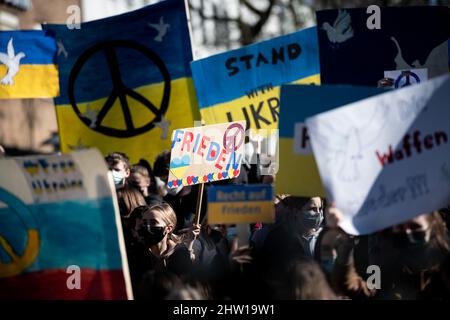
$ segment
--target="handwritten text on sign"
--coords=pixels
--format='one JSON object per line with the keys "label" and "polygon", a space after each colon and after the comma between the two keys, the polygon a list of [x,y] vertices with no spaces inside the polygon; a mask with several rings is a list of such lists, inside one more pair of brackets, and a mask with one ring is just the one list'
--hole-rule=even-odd
{"label": "handwritten text on sign", "polygon": [[70,154],[65,154],[54,158],[35,156],[36,157],[18,158],[16,161],[22,169],[33,193],[34,199],[37,203],[44,201],[54,201],[60,199],[69,197],[73,199],[86,197],[86,190],[83,184],[82,175],[77,165]]}
{"label": "handwritten text on sign", "polygon": [[230,185],[228,186],[213,187],[208,190],[208,222],[214,224],[257,223],[255,222],[274,223],[274,214],[273,191],[271,185]]}
{"label": "handwritten text on sign", "polygon": [[221,124],[174,130],[172,136],[172,144],[170,168],[168,187],[173,187],[197,184],[232,178],[239,176],[241,163],[244,151],[245,133],[245,121],[240,121]]}
{"label": "handwritten text on sign", "polygon": [[306,120],[312,145],[322,180],[330,198],[344,213],[344,219],[341,227],[347,232],[353,234],[365,234],[377,231],[412,218],[420,214],[428,213],[449,205],[450,200],[446,170],[450,157],[450,133],[448,122],[450,115],[448,104],[450,97],[450,76],[442,76],[417,85],[390,92],[356,102],[334,110],[320,114]]}

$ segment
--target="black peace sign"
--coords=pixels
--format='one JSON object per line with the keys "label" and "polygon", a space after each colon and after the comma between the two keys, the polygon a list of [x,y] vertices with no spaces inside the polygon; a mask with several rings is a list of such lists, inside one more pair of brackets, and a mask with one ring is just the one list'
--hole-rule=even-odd
{"label": "black peace sign", "polygon": [[[68,84],[68,98],[74,110],[82,122],[95,131],[111,136],[123,138],[130,137],[144,133],[154,128],[156,122],[160,122],[168,107],[170,94],[170,75],[165,65],[158,55],[145,46],[136,42],[127,40],[114,40],[100,43],[91,47],[81,54],[75,63],[70,74]],[[74,88],[76,80],[84,64],[96,53],[101,51],[104,52],[111,75],[113,88],[105,103],[96,116],[95,126],[92,126],[92,120],[88,119],[79,109],[74,94]],[[130,48],[140,52],[155,64],[158,68],[162,76],[164,83],[163,96],[159,110],[153,103],[137,92],[129,88],[123,83],[120,72],[119,65],[115,49],[118,47]],[[154,119],[143,126],[135,128],[127,100],[127,96],[131,97],[145,106],[155,115]],[[104,126],[101,124],[103,120],[112,107],[117,98],[119,99],[124,117],[126,126],[124,130]]]}

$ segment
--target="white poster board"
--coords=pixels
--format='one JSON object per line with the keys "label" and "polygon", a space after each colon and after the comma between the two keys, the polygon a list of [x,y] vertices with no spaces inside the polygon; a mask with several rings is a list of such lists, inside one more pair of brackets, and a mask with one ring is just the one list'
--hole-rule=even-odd
{"label": "white poster board", "polygon": [[445,207],[450,204],[450,76],[446,75],[418,85],[407,87],[353,103],[307,119],[306,124],[308,128],[313,149],[327,196],[344,214],[344,220],[341,226],[349,234],[368,234],[410,219],[418,215]]}

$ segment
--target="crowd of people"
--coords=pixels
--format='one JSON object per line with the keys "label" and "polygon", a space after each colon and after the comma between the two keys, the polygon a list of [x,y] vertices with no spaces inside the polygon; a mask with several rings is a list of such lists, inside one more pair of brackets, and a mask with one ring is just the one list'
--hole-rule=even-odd
{"label": "crowd of people", "polygon": [[[423,215],[370,235],[354,236],[345,233],[339,226],[343,213],[331,203],[320,197],[305,198],[279,194],[274,198],[275,220],[273,224],[249,224],[250,237],[242,242],[250,244],[241,247],[235,225],[209,225],[205,195],[200,212],[200,225],[194,221],[199,185],[169,189],[167,185],[171,152],[166,151],[158,155],[152,167],[145,159],[132,166],[126,154],[116,152],[108,155],[106,161],[113,175],[117,193],[132,285],[135,299],[143,300],[180,299],[216,299],[220,300],[251,299],[418,299],[450,300],[450,247],[448,225],[450,218],[449,208]],[[243,165],[239,178],[213,183],[218,184],[260,183],[268,178],[260,175],[255,165]]]}

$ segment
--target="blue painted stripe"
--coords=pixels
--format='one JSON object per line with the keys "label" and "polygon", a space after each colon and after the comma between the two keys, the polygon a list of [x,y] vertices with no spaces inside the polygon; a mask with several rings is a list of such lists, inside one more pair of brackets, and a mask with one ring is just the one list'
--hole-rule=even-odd
{"label": "blue painted stripe", "polygon": [[57,47],[54,38],[46,35],[44,31],[36,30],[29,30],[25,31],[0,31],[0,52],[7,54],[7,47],[11,38],[12,40],[15,56],[21,52],[25,53],[25,57],[20,60],[20,64],[56,64],[56,59]]}
{"label": "blue painted stripe", "polygon": [[386,92],[386,89],[367,87],[362,87],[343,85],[323,85],[319,86],[311,85],[281,85],[280,102],[280,114],[279,133],[280,137],[293,138],[294,134],[294,127],[295,123],[302,122],[307,118],[316,114],[323,112],[363,99]]}
{"label": "blue painted stripe", "polygon": [[[61,94],[55,101],[57,105],[68,104],[68,80],[73,67],[80,56],[90,48],[103,42],[117,40],[127,40],[144,46],[162,60],[172,80],[185,77],[192,77],[189,64],[192,59],[192,54],[185,8],[183,0],[170,0],[151,5],[132,12],[104,19],[83,23],[80,30],[68,30],[66,25],[42,25],[49,34],[62,41],[68,53],[67,59],[62,55],[58,56]],[[75,96],[78,103],[87,102],[110,96],[112,88],[111,73],[108,67],[105,51],[97,51],[84,64],[75,83]],[[132,48],[116,47],[115,53],[119,62],[119,67],[122,80],[127,87],[132,89],[151,84],[163,82],[162,74],[153,60],[149,59],[140,52]],[[155,41],[158,32],[147,24],[158,24],[162,16],[163,22],[170,25],[162,42]]]}
{"label": "blue painted stripe", "polygon": [[[27,221],[22,214],[18,214],[9,208],[0,208],[0,234],[7,239],[17,252],[23,252],[27,239],[26,233],[27,228],[37,226],[40,239],[40,250],[37,258],[27,271],[36,271],[50,269],[66,268],[71,264],[77,265],[81,268],[90,268],[100,270],[107,270],[118,269],[122,267],[112,198],[104,198],[96,200],[70,201],[27,206],[31,213],[33,221]],[[8,262],[9,258],[0,246],[0,259],[4,262]]]}
{"label": "blue painted stripe", "polygon": [[247,201],[251,202],[262,201],[260,202],[269,201],[273,201],[273,189],[271,185],[229,185],[225,186],[213,186],[208,189],[208,202],[226,202],[241,203]]}
{"label": "blue painted stripe", "polygon": [[[243,96],[249,91],[260,85],[272,84],[274,87],[320,73],[318,53],[317,28],[312,27],[303,30],[234,50],[192,62],[191,65],[200,108],[204,108],[235,99]],[[301,53],[296,57],[289,60],[288,51],[288,46],[294,44],[301,46]],[[280,53],[282,47],[284,51],[284,62],[277,61],[273,64],[273,49]],[[238,59],[230,65],[239,68],[239,72],[231,76],[233,69],[227,67],[227,60],[229,64],[231,59]],[[250,67],[248,70],[245,60],[249,56]],[[259,59],[259,66],[255,65]],[[263,62],[265,57],[268,63]],[[265,56],[260,58],[259,54]]]}

